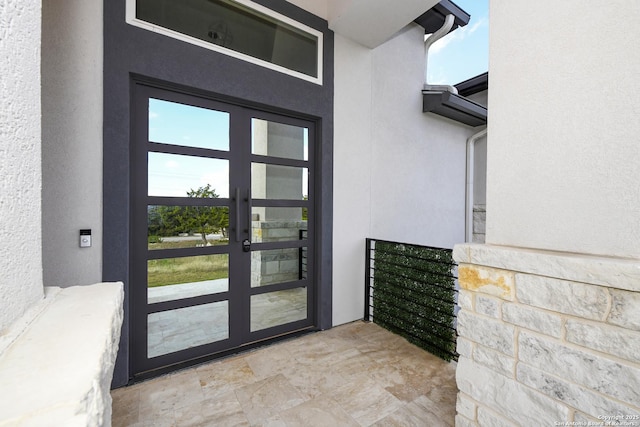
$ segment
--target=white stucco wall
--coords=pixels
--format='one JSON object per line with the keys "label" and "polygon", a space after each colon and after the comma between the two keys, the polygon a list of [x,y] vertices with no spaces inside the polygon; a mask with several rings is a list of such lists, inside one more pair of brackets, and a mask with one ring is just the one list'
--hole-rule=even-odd
{"label": "white stucco wall", "polygon": [[372,237],[383,239],[450,248],[456,243],[464,241],[464,198],[466,138],[474,133],[474,129],[436,115],[423,113],[421,88],[424,82],[423,45],[423,28],[413,24],[388,42],[374,50],[373,120],[372,221]]}
{"label": "white stucco wall", "polygon": [[[55,0],[43,2],[42,75],[42,104],[43,224],[43,253],[44,283],[48,286],[66,286],[96,283],[101,280],[102,240],[102,12],[102,1]],[[79,248],[79,229],[92,228],[92,248]]]}
{"label": "white stucco wall", "polygon": [[560,2],[544,0],[534,2],[503,0],[492,0],[490,5],[491,27],[489,103],[491,107],[489,130],[487,200],[487,243],[562,251],[640,258],[640,171],[638,167],[640,123],[640,81],[637,75],[640,64],[638,23],[640,19],[640,3],[634,0],[623,0],[612,3],[591,3],[587,6],[579,0]]}
{"label": "white stucco wall", "polygon": [[31,306],[43,297],[41,243],[41,195],[42,175],[40,161],[41,154],[40,97],[40,23],[41,13],[39,0],[0,0],[0,82],[0,200],[0,272],[0,334]]}
{"label": "white stucco wall", "polygon": [[364,308],[364,268],[365,238],[369,236],[371,225],[371,188],[372,102],[372,55],[371,50],[336,34],[335,39],[335,64],[334,141],[334,190],[333,253],[333,324],[339,325],[362,317]]}
{"label": "white stucco wall", "polygon": [[364,245],[367,237],[451,248],[455,243],[464,242],[465,143],[467,137],[474,133],[474,129],[434,115],[422,113],[423,57],[423,28],[412,24],[375,50],[369,50],[336,34],[334,161],[333,321],[335,325],[362,318],[364,307]]}

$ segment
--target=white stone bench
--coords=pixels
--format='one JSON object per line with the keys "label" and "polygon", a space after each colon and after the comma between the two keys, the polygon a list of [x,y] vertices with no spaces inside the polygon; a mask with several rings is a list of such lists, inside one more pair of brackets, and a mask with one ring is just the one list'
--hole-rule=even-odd
{"label": "white stone bench", "polygon": [[95,285],[64,288],[45,288],[45,299],[11,330],[4,333],[0,340],[0,426],[111,426],[111,405],[110,388],[123,318],[123,283],[101,283]]}

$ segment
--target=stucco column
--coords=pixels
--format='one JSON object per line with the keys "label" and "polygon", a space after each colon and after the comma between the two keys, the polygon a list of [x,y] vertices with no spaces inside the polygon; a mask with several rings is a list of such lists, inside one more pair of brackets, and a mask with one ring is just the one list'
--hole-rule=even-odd
{"label": "stucco column", "polygon": [[486,245],[456,245],[455,258],[459,264],[460,300],[457,380],[459,389],[456,425],[551,425],[555,422],[602,422],[618,415],[640,415],[640,358],[635,350],[640,344],[640,185],[638,135],[640,131],[638,90],[640,86],[634,71],[640,67],[636,46],[640,43],[640,5],[632,1],[617,2],[616,7],[570,2],[491,0],[491,27],[488,153],[487,158]]}
{"label": "stucco column", "polygon": [[0,181],[0,269],[2,273],[0,280],[0,335],[31,306],[43,298],[41,237],[41,191],[42,183],[41,160],[40,54],[41,34],[41,2],[37,0],[14,1],[2,0],[0,4],[0,76],[0,170],[2,174]]}

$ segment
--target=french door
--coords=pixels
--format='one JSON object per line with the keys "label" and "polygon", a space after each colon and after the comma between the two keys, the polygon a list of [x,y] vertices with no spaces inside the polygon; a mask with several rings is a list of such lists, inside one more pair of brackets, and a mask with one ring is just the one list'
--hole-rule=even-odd
{"label": "french door", "polygon": [[313,328],[315,323],[314,248],[314,122],[266,112],[188,94],[137,84],[134,88],[131,179],[132,221],[131,246],[131,367],[134,376],[231,351],[267,339]]}

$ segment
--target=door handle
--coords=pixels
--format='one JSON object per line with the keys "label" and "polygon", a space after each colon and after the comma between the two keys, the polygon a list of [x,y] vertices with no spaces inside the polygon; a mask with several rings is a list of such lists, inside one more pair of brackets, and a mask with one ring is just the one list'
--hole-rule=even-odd
{"label": "door handle", "polygon": [[242,243],[242,246],[243,252],[250,252],[251,248],[251,242],[249,239],[245,239]]}
{"label": "door handle", "polygon": [[251,240],[252,224],[252,214],[251,197],[250,199],[251,194],[251,190],[249,188],[247,191],[247,196],[245,200],[247,205],[247,227],[245,231],[246,231],[248,239]]}
{"label": "door handle", "polygon": [[235,191],[235,220],[236,218],[235,225],[235,238],[237,242],[241,242],[240,229],[240,188],[236,186]]}

